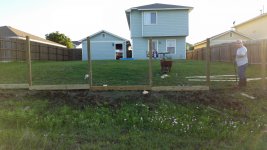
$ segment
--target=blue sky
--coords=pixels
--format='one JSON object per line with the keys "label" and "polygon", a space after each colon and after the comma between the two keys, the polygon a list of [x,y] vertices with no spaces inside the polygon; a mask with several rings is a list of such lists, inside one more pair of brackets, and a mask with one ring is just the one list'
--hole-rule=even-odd
{"label": "blue sky", "polygon": [[79,40],[97,32],[103,29],[128,39],[130,39],[130,34],[125,14],[125,10],[132,7],[156,3],[160,3],[189,6],[194,7],[189,16],[189,35],[187,38],[187,42],[194,43],[201,41],[211,36],[230,30],[234,21],[238,24],[259,15],[264,5],[267,13],[267,0],[111,0],[113,1],[105,0],[0,0],[0,26],[8,25],[21,30],[44,38],[46,34],[57,31],[65,34],[73,40]]}

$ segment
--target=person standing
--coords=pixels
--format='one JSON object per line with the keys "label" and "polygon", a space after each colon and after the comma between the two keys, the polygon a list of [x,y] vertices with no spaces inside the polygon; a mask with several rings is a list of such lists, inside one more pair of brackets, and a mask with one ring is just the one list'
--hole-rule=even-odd
{"label": "person standing", "polygon": [[152,56],[154,59],[158,58],[158,53],[154,48],[152,52]]}
{"label": "person standing", "polygon": [[238,71],[238,75],[239,79],[238,86],[239,88],[244,87],[245,87],[247,82],[246,77],[246,69],[248,65],[247,49],[243,44],[242,40],[237,40],[236,43],[238,47],[237,51],[236,52],[236,63]]}

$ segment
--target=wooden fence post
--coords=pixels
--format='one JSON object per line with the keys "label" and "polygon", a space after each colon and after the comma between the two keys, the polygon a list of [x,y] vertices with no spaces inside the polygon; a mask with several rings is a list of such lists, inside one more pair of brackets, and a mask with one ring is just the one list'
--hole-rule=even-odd
{"label": "wooden fence post", "polygon": [[267,45],[266,40],[263,40],[261,43],[261,68],[262,82],[261,81],[262,85],[262,89],[265,90],[266,88],[266,78],[265,80],[266,74],[266,43]]}
{"label": "wooden fence post", "polygon": [[207,41],[206,56],[206,83],[209,88],[210,88],[210,40],[208,37]]}
{"label": "wooden fence post", "polygon": [[14,44],[15,49],[14,47],[16,54],[16,58],[15,59],[17,62],[18,58],[18,52],[17,39],[13,40],[15,41]]}
{"label": "wooden fence post", "polygon": [[41,59],[41,45],[39,43],[38,48],[39,54],[38,55],[40,61]]}
{"label": "wooden fence post", "polygon": [[57,47],[54,48],[56,48],[55,52],[56,50],[56,61],[58,61],[58,51]]}
{"label": "wooden fence post", "polygon": [[28,64],[28,80],[29,86],[32,86],[32,73],[31,58],[31,54],[30,45],[30,41],[29,36],[26,36],[26,46],[27,54],[28,58],[27,56]]}
{"label": "wooden fence post", "polygon": [[149,42],[149,85],[151,88],[153,83],[152,78],[152,40],[150,37]]}
{"label": "wooden fence post", "polygon": [[90,37],[87,37],[87,47],[88,61],[88,68],[89,82],[89,87],[91,90],[92,85],[93,87],[92,78],[92,67],[91,54],[90,41]]}
{"label": "wooden fence post", "polygon": [[[2,39],[0,37],[0,51],[1,53],[2,45]],[[1,54],[0,57],[0,61],[1,61],[3,56]]]}

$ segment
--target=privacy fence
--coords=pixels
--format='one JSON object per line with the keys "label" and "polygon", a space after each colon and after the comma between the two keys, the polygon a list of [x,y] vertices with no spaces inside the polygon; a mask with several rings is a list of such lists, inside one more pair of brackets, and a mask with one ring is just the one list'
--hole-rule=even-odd
{"label": "privacy fence", "polygon": [[[81,60],[82,54],[82,53],[81,49],[70,49],[49,45],[36,42],[30,42],[31,52],[31,59],[34,60],[45,60],[60,61]],[[24,61],[27,59],[26,54],[27,56],[27,52],[25,40],[15,39],[0,39],[0,61]]]}
{"label": "privacy fence", "polygon": [[[235,44],[236,43],[226,43],[228,44],[223,44],[212,46],[210,48],[210,60],[213,61],[229,62],[233,62],[234,61],[237,48]],[[248,41],[244,43],[248,50],[248,58],[249,64],[259,64],[262,62],[261,58],[264,51],[266,56],[266,51],[267,51],[266,46],[266,45],[263,44],[266,43],[266,40],[256,40],[254,41]],[[192,51],[187,52],[187,59],[190,60],[206,60],[206,52],[207,48],[199,48],[201,49],[196,49]],[[266,59],[267,57],[265,57],[265,58]]]}

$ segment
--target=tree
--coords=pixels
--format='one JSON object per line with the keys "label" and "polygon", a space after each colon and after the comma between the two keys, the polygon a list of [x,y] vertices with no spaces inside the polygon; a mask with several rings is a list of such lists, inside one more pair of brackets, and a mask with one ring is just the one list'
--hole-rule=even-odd
{"label": "tree", "polygon": [[73,48],[73,45],[70,38],[63,34],[58,32],[58,31],[54,32],[53,32],[45,35],[46,39],[60,44],[64,45],[68,48]]}
{"label": "tree", "polygon": [[186,50],[189,51],[194,50],[194,46],[192,44],[188,43],[186,43]]}

